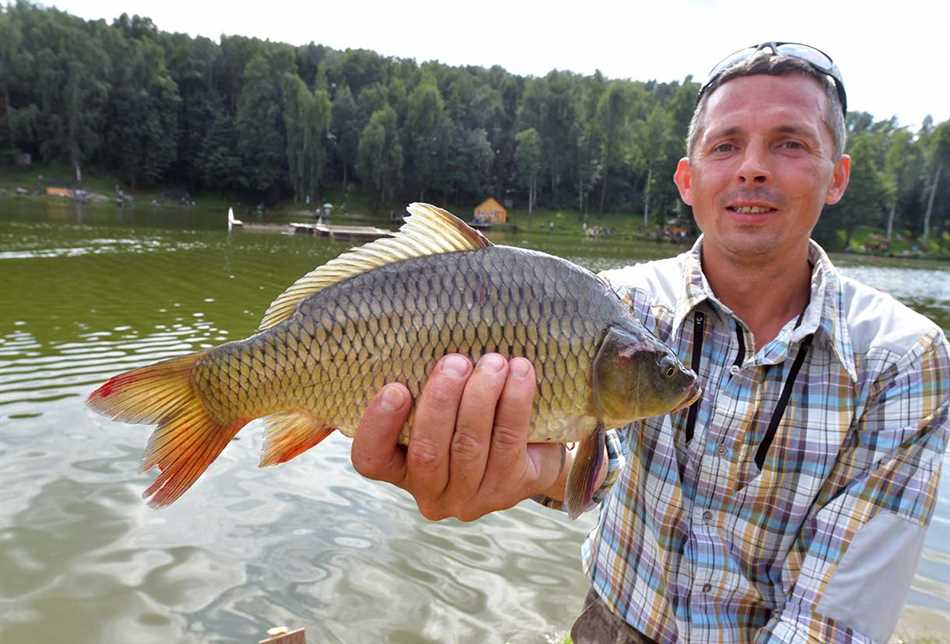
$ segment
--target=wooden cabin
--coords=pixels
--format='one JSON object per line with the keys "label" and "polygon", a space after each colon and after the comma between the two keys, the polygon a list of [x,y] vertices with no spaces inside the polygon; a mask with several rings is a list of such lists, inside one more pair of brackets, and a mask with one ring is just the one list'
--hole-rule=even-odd
{"label": "wooden cabin", "polygon": [[477,223],[490,224],[503,224],[507,223],[507,210],[495,199],[490,197],[474,208],[474,212],[473,221]]}
{"label": "wooden cabin", "polygon": [[53,196],[71,199],[74,197],[74,193],[72,189],[67,188],[51,187],[46,187],[46,196]]}

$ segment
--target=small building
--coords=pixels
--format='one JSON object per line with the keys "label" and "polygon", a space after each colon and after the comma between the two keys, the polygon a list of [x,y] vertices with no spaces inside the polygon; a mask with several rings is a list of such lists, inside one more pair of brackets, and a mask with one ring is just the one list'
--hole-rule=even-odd
{"label": "small building", "polygon": [[46,192],[47,196],[52,196],[72,199],[74,196],[73,190],[68,188],[52,187],[47,187]]}
{"label": "small building", "polygon": [[507,210],[495,199],[490,197],[474,208],[474,221],[478,223],[495,224],[502,224],[507,223]]}

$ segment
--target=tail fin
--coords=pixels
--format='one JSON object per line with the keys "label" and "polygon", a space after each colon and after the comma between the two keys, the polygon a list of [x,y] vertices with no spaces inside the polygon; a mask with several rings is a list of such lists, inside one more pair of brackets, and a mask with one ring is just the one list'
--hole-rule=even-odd
{"label": "tail fin", "polygon": [[121,374],[110,379],[89,396],[87,404],[99,413],[124,422],[159,425],[151,436],[144,457],[143,472],[157,465],[161,473],[143,495],[154,509],[171,504],[193,484],[233,437],[251,419],[241,419],[228,423],[220,423],[209,415],[193,387],[191,377],[192,370],[204,351],[168,360]]}

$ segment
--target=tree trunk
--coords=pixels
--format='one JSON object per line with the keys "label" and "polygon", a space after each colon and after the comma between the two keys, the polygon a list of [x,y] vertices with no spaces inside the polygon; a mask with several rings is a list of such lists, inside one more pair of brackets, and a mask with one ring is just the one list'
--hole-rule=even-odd
{"label": "tree trunk", "polygon": [[896,196],[892,202],[888,217],[887,224],[887,232],[886,234],[888,242],[892,242],[893,226],[895,216],[897,199]]}
{"label": "tree trunk", "polygon": [[602,184],[600,204],[600,212],[603,213],[604,211],[607,192],[607,181],[609,175],[605,167]]}
{"label": "tree trunk", "polygon": [[529,183],[529,195],[528,214],[532,215],[536,196],[536,189],[537,177],[533,176]]}
{"label": "tree trunk", "polygon": [[928,201],[928,205],[925,214],[923,225],[923,242],[926,244],[929,238],[929,230],[934,201],[942,168],[942,162],[938,162],[934,175],[931,187],[931,192]]}
{"label": "tree trunk", "polygon": [[4,90],[0,97],[0,154],[2,154],[4,145],[8,145],[11,150],[14,148],[12,128],[10,127],[9,116],[9,109],[10,101],[8,89],[4,86]]}
{"label": "tree trunk", "polygon": [[651,190],[652,166],[648,167],[648,172],[644,194],[644,228],[647,227],[649,220],[650,194]]}

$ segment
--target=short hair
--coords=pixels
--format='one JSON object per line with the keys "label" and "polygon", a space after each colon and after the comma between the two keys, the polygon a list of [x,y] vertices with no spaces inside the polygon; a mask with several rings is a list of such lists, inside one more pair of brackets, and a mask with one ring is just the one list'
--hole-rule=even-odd
{"label": "short hair", "polygon": [[845,119],[841,103],[833,79],[829,76],[820,72],[804,61],[787,55],[775,54],[767,50],[761,50],[754,55],[726,69],[711,83],[706,87],[695,108],[689,126],[687,140],[687,156],[692,160],[697,140],[703,128],[703,123],[709,98],[720,86],[735,78],[754,75],[765,75],[780,76],[792,74],[802,74],[816,80],[823,89],[828,100],[823,119],[831,134],[835,156],[835,160],[844,154],[847,140],[847,133]]}

